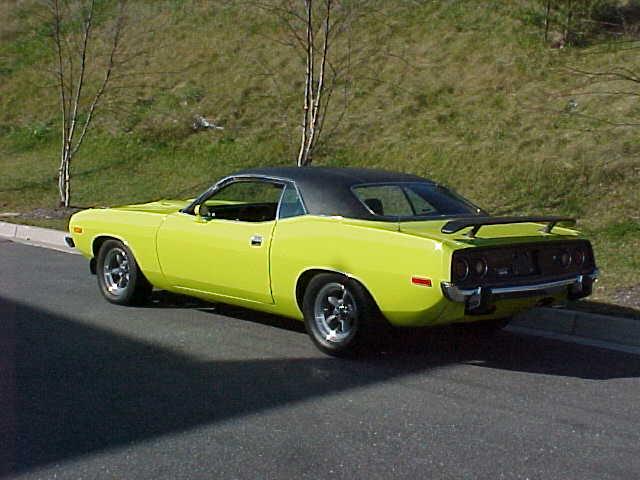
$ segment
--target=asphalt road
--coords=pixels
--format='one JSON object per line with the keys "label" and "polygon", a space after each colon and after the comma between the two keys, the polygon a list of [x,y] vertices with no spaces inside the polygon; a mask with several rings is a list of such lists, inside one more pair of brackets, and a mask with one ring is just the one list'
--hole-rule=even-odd
{"label": "asphalt road", "polygon": [[241,310],[194,303],[159,293],[147,308],[129,308],[110,305],[101,298],[83,257],[0,241],[0,469],[7,478],[116,479],[302,479],[483,478],[576,479],[640,479],[640,356],[504,332],[490,342],[457,331],[409,332],[390,342],[389,347],[356,361],[331,359],[315,350],[298,323]]}

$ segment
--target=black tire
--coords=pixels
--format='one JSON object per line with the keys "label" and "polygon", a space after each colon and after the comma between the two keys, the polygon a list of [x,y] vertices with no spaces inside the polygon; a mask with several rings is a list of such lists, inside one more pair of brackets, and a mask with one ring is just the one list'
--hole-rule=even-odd
{"label": "black tire", "polygon": [[148,299],[152,290],[152,286],[144,276],[137,263],[130,249],[119,240],[107,240],[102,244],[97,257],[96,273],[99,289],[107,301],[120,305],[130,305],[142,303]]}
{"label": "black tire", "polygon": [[363,286],[357,282],[342,275],[330,273],[321,273],[312,278],[305,291],[303,301],[303,311],[306,330],[314,343],[322,352],[334,356],[350,356],[362,352],[363,348],[372,344],[377,335],[383,333],[385,322],[373,299]]}

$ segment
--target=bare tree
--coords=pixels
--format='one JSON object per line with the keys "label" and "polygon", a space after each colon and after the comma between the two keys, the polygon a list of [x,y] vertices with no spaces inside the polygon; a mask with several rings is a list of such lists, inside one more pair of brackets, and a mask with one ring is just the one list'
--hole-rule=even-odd
{"label": "bare tree", "polygon": [[[104,38],[96,38],[96,14],[97,8],[95,0],[45,0],[51,20],[52,39],[56,56],[56,73],[61,119],[61,141],[60,164],[58,172],[58,187],[61,206],[69,207],[71,199],[71,180],[70,167],[75,156],[81,147],[92,124],[96,111],[110,84],[120,50],[126,15],[126,0],[118,0],[115,19],[109,31],[104,34]],[[98,61],[91,56],[96,54],[96,43],[106,44],[106,61],[101,67],[97,67]],[[89,92],[88,77],[90,64],[99,71],[90,72],[99,77]]]}
{"label": "bare tree", "polygon": [[[570,96],[620,98],[637,99],[640,95],[640,71],[628,66],[618,66],[603,70],[587,70],[580,68],[569,66],[565,69],[573,75],[579,76],[586,80],[582,91],[573,91],[562,96]],[[635,127],[640,126],[637,119],[633,118],[620,119],[616,118],[605,118],[598,114],[593,114],[570,112],[574,115],[612,127]],[[624,49],[628,50],[633,48],[640,49],[640,45],[635,44]]]}
{"label": "bare tree", "polygon": [[544,9],[544,17],[543,21],[545,42],[553,39],[552,46],[560,47],[571,44],[581,46],[593,43],[603,39],[617,39],[633,31],[633,25],[629,25],[628,21],[637,18],[638,7],[636,3],[620,0],[537,0]]}
{"label": "bare tree", "polygon": [[324,7],[321,32],[323,38],[321,47],[319,64],[319,73],[315,76],[316,58],[314,40],[315,35],[313,17],[313,0],[305,0],[306,16],[306,68],[303,124],[301,144],[298,155],[297,166],[305,166],[311,162],[313,150],[319,134],[320,116],[325,114],[320,108],[323,100],[325,71],[328,51],[330,46],[329,38],[331,19],[332,0],[324,0]]}
{"label": "bare tree", "polygon": [[[601,110],[595,113],[593,98],[628,99],[630,104],[640,98],[640,72],[633,64],[625,63],[613,64],[619,53],[640,50],[640,43],[635,35],[634,24],[638,22],[637,18],[638,6],[615,0],[555,0],[556,6],[565,8],[564,35],[565,39],[572,35],[591,34],[590,45],[583,45],[576,60],[583,65],[566,65],[562,68],[575,80],[569,90],[559,93],[557,97],[569,99],[561,113],[613,128],[622,127],[636,127],[640,125],[638,117],[629,117],[629,113],[625,113],[625,118],[615,117],[614,111]],[[578,108],[578,98],[584,99]],[[593,60],[601,56],[601,61]],[[547,6],[553,2],[548,0]]]}
{"label": "bare tree", "polygon": [[[304,80],[304,89],[301,101],[302,115],[300,143],[296,159],[297,166],[306,166],[312,162],[314,152],[320,143],[328,110],[337,85],[349,83],[349,70],[358,61],[353,58],[357,56],[370,60],[372,55],[358,55],[358,51],[373,47],[366,45],[354,45],[348,37],[354,21],[365,11],[369,13],[375,10],[371,6],[363,8],[366,0],[347,1],[335,0],[248,0],[249,3],[275,16],[283,28],[284,38],[274,39],[277,43],[293,50],[299,55],[304,63],[302,73]],[[333,123],[333,129],[343,116],[344,110]]]}
{"label": "bare tree", "polygon": [[552,5],[552,0],[546,0],[545,12],[544,27],[544,41],[547,42],[548,40],[549,29],[550,25],[550,21]]}
{"label": "bare tree", "polygon": [[563,31],[563,42],[567,43],[571,42],[573,34],[574,36],[573,27],[574,5],[572,0],[566,0],[565,19]]}
{"label": "bare tree", "polygon": [[[561,47],[571,42],[574,35],[573,20],[575,13],[575,6],[572,0],[544,0],[544,41],[547,42],[550,36],[550,29],[555,25],[559,32],[559,38],[555,39],[553,45]],[[589,3],[593,0],[584,0],[584,3]]]}

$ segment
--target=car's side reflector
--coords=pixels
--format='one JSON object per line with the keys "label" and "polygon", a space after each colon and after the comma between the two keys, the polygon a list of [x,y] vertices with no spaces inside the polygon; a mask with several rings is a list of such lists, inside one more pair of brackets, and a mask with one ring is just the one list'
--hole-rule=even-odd
{"label": "car's side reflector", "polygon": [[76,233],[81,234],[83,231],[82,227],[76,226],[73,227],[73,232]]}
{"label": "car's side reflector", "polygon": [[422,277],[413,276],[411,279],[412,284],[422,286],[428,287],[432,287],[432,283],[431,279]]}

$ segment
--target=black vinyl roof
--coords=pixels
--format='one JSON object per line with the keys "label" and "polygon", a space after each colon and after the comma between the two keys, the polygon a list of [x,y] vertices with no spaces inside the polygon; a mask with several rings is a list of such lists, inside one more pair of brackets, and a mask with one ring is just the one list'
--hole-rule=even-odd
{"label": "black vinyl roof", "polygon": [[351,190],[353,186],[364,184],[410,182],[434,183],[429,180],[415,175],[376,169],[317,167],[271,167],[242,170],[230,176],[244,176],[267,177],[291,181],[295,183],[303,199],[308,213],[314,215],[336,215],[354,218],[382,220],[379,216],[374,215],[358,200]]}

